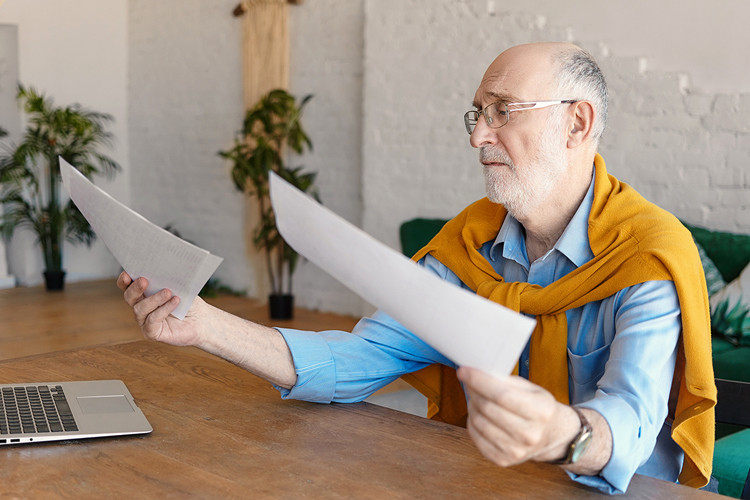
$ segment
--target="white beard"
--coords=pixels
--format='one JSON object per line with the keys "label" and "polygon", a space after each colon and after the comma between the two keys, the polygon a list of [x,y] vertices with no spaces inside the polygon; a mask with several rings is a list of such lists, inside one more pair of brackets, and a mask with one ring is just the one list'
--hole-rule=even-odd
{"label": "white beard", "polygon": [[559,153],[559,145],[554,143],[560,136],[560,125],[547,128],[541,138],[538,151],[531,159],[529,164],[520,168],[515,165],[505,151],[493,146],[485,146],[480,149],[480,161],[505,164],[498,166],[484,166],[484,172],[487,198],[491,201],[503,205],[514,218],[519,219],[524,218],[548,198],[566,167],[565,158]]}

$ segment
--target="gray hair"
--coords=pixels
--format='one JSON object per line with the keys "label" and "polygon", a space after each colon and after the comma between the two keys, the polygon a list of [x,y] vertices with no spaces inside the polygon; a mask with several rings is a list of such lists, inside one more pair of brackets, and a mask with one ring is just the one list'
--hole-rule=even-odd
{"label": "gray hair", "polygon": [[586,51],[577,47],[570,49],[565,49],[556,54],[555,60],[560,63],[559,71],[556,77],[557,81],[557,98],[564,99],[586,100],[591,102],[595,110],[596,115],[592,132],[594,147],[598,144],[606,126],[608,106],[608,90],[603,74],[592,56]]}

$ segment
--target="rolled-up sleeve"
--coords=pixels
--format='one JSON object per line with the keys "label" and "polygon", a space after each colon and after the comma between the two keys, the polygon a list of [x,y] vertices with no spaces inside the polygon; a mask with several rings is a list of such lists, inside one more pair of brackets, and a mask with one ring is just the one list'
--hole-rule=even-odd
{"label": "rolled-up sleeve", "polygon": [[[291,352],[297,376],[297,383],[291,390],[276,386],[283,399],[295,399],[320,403],[341,402],[358,402],[405,374],[413,372],[434,363],[455,367],[452,362],[382,311],[378,311],[371,317],[360,320],[351,333],[333,330],[316,332],[277,328],[284,338]],[[461,286],[460,280],[445,266],[429,255],[417,264],[449,283]]]}
{"label": "rolled-up sleeve", "polygon": [[295,386],[291,389],[275,386],[280,392],[283,399],[295,399],[313,402],[329,403],[334,399],[335,383],[335,365],[332,351],[324,336],[317,332],[313,332],[290,329],[278,329],[284,338],[292,353],[297,379]]}
{"label": "rolled-up sleeve", "polygon": [[340,331],[309,332],[287,329],[279,329],[291,351],[297,375],[297,384],[290,390],[278,387],[283,399],[296,399],[321,403],[338,402],[357,402],[363,400],[373,393],[406,373],[412,372],[434,363],[441,363],[453,367],[453,363],[406,329],[391,317],[382,312],[377,312],[370,318],[363,318],[351,333]]}

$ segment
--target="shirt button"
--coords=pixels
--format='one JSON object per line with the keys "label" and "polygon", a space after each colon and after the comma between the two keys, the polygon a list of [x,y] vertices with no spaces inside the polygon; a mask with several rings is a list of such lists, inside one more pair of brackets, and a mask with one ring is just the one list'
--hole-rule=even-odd
{"label": "shirt button", "polygon": [[530,359],[526,359],[524,364],[526,364],[524,365],[528,368],[530,363],[529,360]]}

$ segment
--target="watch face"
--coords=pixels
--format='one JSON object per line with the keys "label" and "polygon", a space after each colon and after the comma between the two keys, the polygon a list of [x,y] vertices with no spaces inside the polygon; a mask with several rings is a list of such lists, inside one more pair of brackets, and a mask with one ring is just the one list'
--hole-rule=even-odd
{"label": "watch face", "polygon": [[593,436],[593,432],[589,431],[583,434],[580,439],[575,445],[570,458],[570,463],[576,463],[586,450]]}

